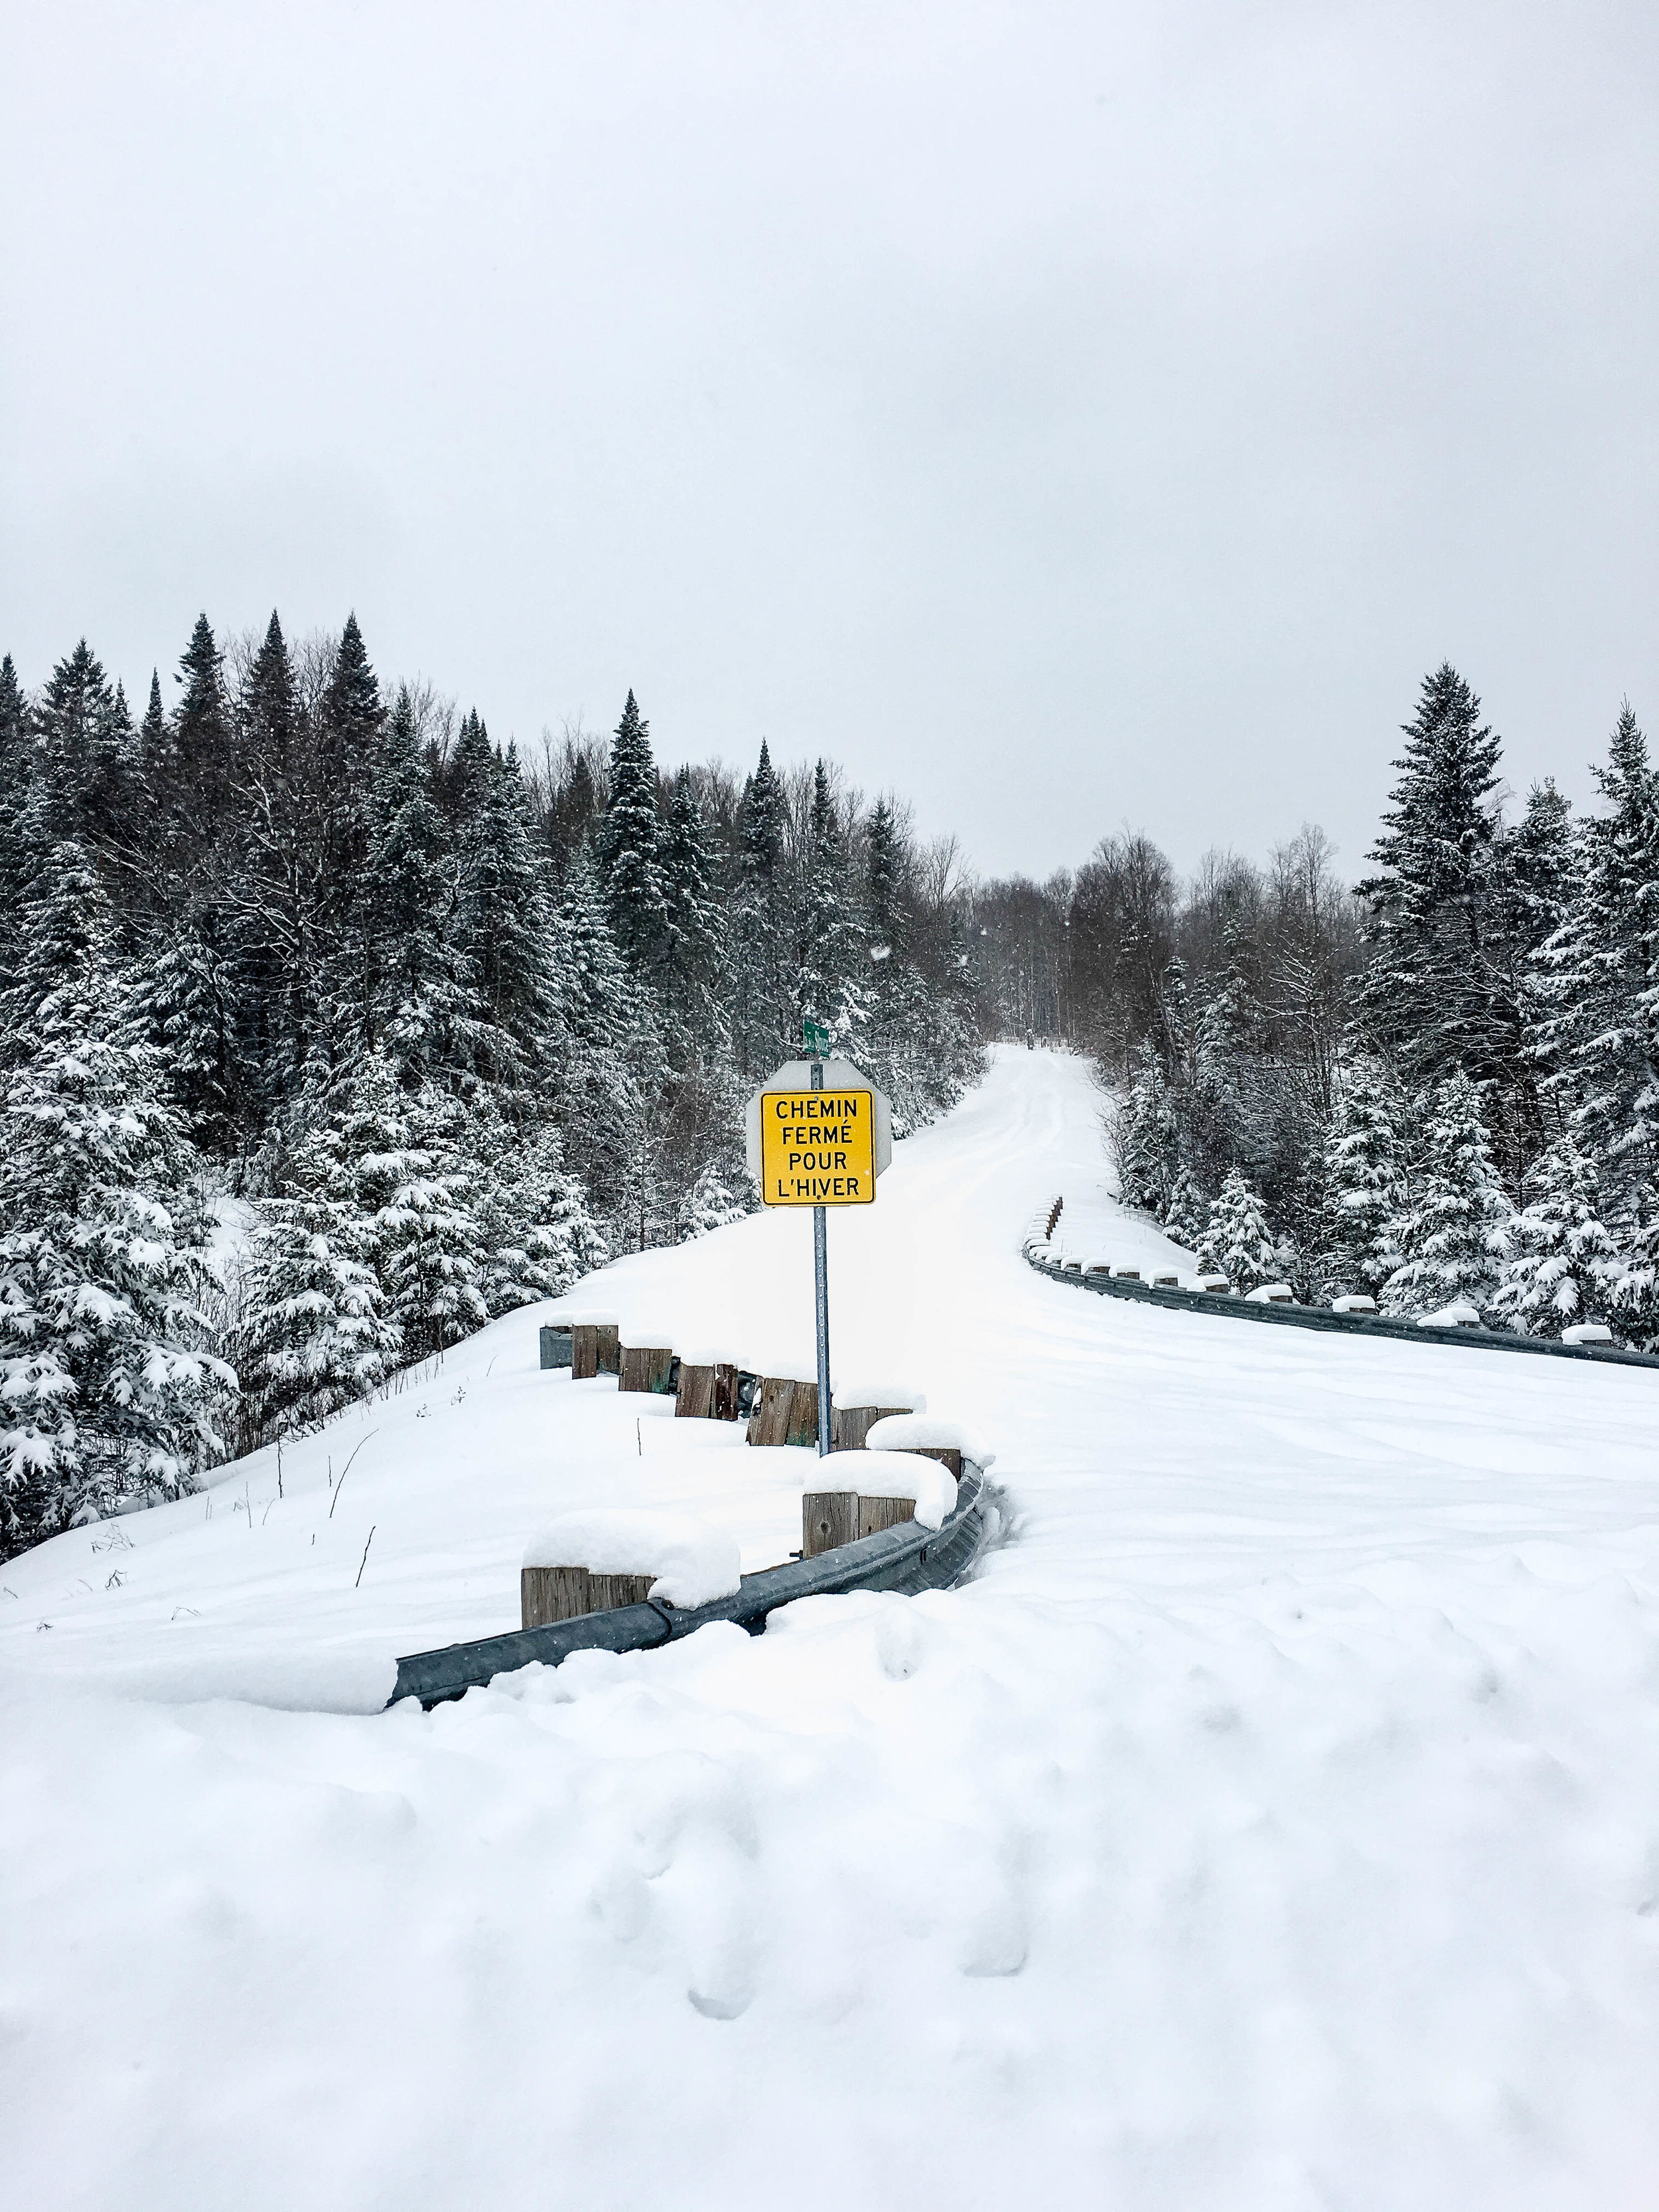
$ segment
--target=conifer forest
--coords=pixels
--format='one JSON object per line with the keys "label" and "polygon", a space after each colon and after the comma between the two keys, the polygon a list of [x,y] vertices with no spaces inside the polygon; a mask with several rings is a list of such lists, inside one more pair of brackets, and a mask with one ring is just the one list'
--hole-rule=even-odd
{"label": "conifer forest", "polygon": [[1122,1193],[1243,1290],[1280,1277],[1309,1302],[1360,1292],[1406,1316],[1471,1306],[1487,1324],[1546,1334],[1598,1321],[1625,1344],[1659,1348],[1659,781],[1628,706],[1612,732],[1595,809],[1577,817],[1552,782],[1512,799],[1478,696],[1449,665],[1427,677],[1405,730],[1391,803],[1357,883],[1307,825],[1262,865],[1218,851],[1185,883],[1149,838],[1124,832],[1048,882],[975,880],[952,840],[920,842],[902,796],[856,792],[832,763],[661,765],[631,693],[608,739],[574,728],[524,756],[425,685],[381,679],[356,623],[291,647],[275,614],[264,633],[220,641],[205,617],[138,713],[83,641],[32,690],[0,662],[0,1556],[132,1498],[174,1496],[211,1463],[319,1421],[507,1310],[556,1294],[610,1255],[700,1236],[754,1206],[742,1155],[741,1103],[816,1016],[892,1099],[896,1134],[924,1127],[975,1081],[989,1041],[1060,1042],[1095,1060]]}

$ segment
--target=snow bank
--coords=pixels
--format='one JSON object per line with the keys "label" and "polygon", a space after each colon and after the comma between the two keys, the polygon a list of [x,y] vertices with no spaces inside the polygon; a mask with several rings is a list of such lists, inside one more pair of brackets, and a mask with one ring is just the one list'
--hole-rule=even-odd
{"label": "snow bank", "polygon": [[650,1596],[687,1609],[737,1593],[740,1581],[738,1545],[726,1533],[687,1516],[620,1509],[592,1508],[564,1514],[545,1525],[526,1547],[522,1563],[525,1567],[584,1566],[593,1573],[653,1574]]}
{"label": "snow bank", "polygon": [[884,1452],[954,1449],[984,1470],[994,1464],[995,1454],[987,1449],[977,1434],[964,1425],[941,1418],[912,1414],[895,1414],[873,1424],[866,1439],[870,1450]]}
{"label": "snow bank", "polygon": [[914,1500],[916,1521],[924,1526],[936,1529],[956,1504],[957,1485],[941,1462],[912,1453],[896,1450],[858,1450],[832,1453],[818,1462],[819,1478],[813,1486],[827,1490],[852,1490],[865,1497]]}

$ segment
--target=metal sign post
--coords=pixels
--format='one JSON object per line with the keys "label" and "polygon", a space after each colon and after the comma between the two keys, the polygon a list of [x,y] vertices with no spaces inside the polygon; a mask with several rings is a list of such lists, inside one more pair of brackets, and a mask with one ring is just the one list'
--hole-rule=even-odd
{"label": "metal sign post", "polygon": [[833,1435],[827,1281],[827,1215],[830,1206],[870,1205],[891,1155],[890,1114],[887,1099],[852,1063],[829,1058],[830,1037],[825,1026],[809,1018],[803,1023],[806,1059],[784,1064],[749,1101],[745,1117],[749,1165],[764,1206],[812,1207],[817,1392],[817,1443],[820,1456],[830,1452]]}
{"label": "metal sign post", "polygon": [[[819,1456],[827,1456],[830,1453],[832,1431],[827,1273],[827,1207],[821,1204],[813,1207],[814,1270],[817,1385],[817,1432]],[[811,1063],[811,1091],[821,1095],[824,1083],[821,1054],[814,1049]],[[815,1024],[806,1024],[806,1041],[809,1050],[817,1045],[818,1036],[814,1035]]]}

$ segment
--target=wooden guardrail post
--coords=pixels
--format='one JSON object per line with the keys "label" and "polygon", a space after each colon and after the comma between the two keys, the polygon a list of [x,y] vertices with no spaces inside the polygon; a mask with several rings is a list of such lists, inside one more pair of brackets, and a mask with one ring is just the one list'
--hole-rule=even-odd
{"label": "wooden guardrail post", "polygon": [[700,1418],[732,1420],[738,1419],[738,1369],[735,1363],[712,1360],[699,1356],[688,1362],[682,1357],[676,1394],[676,1418]]}
{"label": "wooden guardrail post", "polygon": [[571,1327],[573,1380],[591,1379],[599,1374],[620,1374],[620,1329],[614,1324],[576,1323]]}
{"label": "wooden guardrail post", "polygon": [[788,1377],[763,1377],[750,1419],[747,1440],[752,1446],[811,1445],[817,1442],[817,1385]]}
{"label": "wooden guardrail post", "polygon": [[814,1559],[823,1553],[855,1540],[860,1534],[860,1498],[856,1492],[805,1492],[803,1498],[803,1559]]}
{"label": "wooden guardrail post", "polygon": [[868,1431],[876,1421],[896,1413],[908,1413],[913,1410],[912,1407],[842,1406],[836,1402],[832,1408],[835,1449],[839,1450],[864,1449]]}
{"label": "wooden guardrail post", "polygon": [[676,1401],[676,1418],[713,1418],[715,1381],[715,1370],[713,1364],[689,1364],[682,1359]]}
{"label": "wooden guardrail post", "polygon": [[863,1538],[912,1520],[915,1515],[915,1501],[911,1499],[882,1496],[863,1497],[858,1497],[857,1536]]}
{"label": "wooden guardrail post", "polygon": [[654,1577],[637,1574],[593,1574],[586,1566],[543,1566],[521,1569],[521,1601],[522,1627],[528,1630],[580,1617],[587,1613],[645,1602]]}
{"label": "wooden guardrail post", "polygon": [[625,1346],[620,1347],[619,1369],[619,1386],[620,1391],[666,1395],[669,1389],[673,1356],[672,1347],[661,1346],[650,1347]]}

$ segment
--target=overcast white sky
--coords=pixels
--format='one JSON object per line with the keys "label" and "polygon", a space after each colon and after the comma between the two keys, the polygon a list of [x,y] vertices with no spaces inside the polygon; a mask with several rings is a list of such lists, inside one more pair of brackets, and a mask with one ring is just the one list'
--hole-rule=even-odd
{"label": "overcast white sky", "polygon": [[31,684],[83,632],[135,695],[175,661],[200,607],[223,633],[281,612],[290,635],[357,611],[382,674],[422,672],[521,742],[575,713],[608,730],[632,684],[664,757],[836,755],[860,782],[911,794],[925,830],[957,830],[981,871],[1048,872],[1127,820],[1188,866],[1212,842],[1261,853],[1306,817],[1322,821],[1357,871],[1421,672],[1449,655],[1483,693],[1517,787],[1551,769],[1580,797],[1625,691],[1658,737],[1659,7],[1574,5],[813,4],[82,5],[0,0],[0,638]]}

